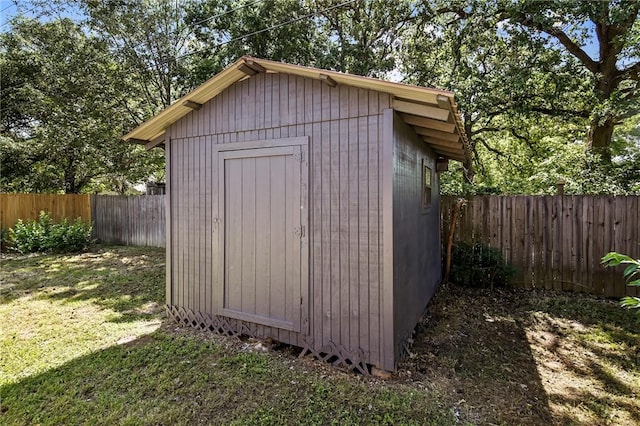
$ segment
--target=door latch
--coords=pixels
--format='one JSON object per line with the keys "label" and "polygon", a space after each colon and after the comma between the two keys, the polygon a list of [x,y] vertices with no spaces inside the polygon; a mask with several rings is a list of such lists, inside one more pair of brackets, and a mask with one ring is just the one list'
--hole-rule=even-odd
{"label": "door latch", "polygon": [[294,234],[299,237],[301,238],[305,237],[305,230],[304,226],[300,226],[302,227],[298,227],[294,228]]}

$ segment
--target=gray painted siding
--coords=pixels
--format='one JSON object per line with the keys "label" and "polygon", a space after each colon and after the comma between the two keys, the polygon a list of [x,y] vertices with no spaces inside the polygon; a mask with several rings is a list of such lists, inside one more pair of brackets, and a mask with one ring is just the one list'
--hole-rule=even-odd
{"label": "gray painted siding", "polygon": [[[418,320],[441,280],[440,242],[439,189],[438,178],[435,172],[435,154],[420,139],[410,127],[394,114],[393,170],[393,243],[394,321],[395,358],[399,356],[399,346],[415,326]],[[432,204],[426,210],[422,206],[422,161],[423,157],[433,171]]]}
{"label": "gray painted siding", "polygon": [[382,268],[381,154],[383,125],[382,112],[390,106],[390,96],[376,92],[346,87],[331,88],[315,80],[281,74],[257,74],[230,87],[200,109],[189,114],[168,129],[167,153],[170,171],[168,182],[171,209],[168,248],[171,252],[170,276],[171,292],[167,297],[175,305],[216,315],[214,296],[219,270],[215,228],[217,183],[213,147],[217,144],[305,136],[309,137],[309,265],[310,335],[259,326],[259,334],[292,344],[303,345],[304,339],[317,349],[331,342],[350,350],[362,348],[369,363],[388,369],[393,369],[382,358],[393,359],[393,354],[383,354],[385,345],[381,338]]}

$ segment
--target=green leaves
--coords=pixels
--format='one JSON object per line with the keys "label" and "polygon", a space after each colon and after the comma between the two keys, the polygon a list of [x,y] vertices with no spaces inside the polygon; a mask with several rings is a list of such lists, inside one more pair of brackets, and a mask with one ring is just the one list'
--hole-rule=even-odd
{"label": "green leaves", "polygon": [[[12,70],[12,85],[3,86],[3,106],[13,111],[9,117],[2,117],[2,133],[0,141],[0,160],[4,166],[0,182],[3,191],[76,193],[89,190],[93,184],[108,177],[107,190],[122,192],[128,190],[133,183],[144,181],[149,175],[163,168],[162,157],[155,153],[147,153],[140,148],[123,143],[119,138],[129,126],[127,105],[121,101],[128,96],[127,86],[122,84],[122,73],[105,42],[87,33],[83,27],[68,19],[56,19],[46,22],[18,18],[7,33],[1,35],[7,47],[0,55],[0,72],[4,75]],[[4,104],[5,93],[9,102]]]}
{"label": "green leaves", "polygon": [[77,252],[86,249],[91,241],[92,225],[83,222],[81,218],[77,218],[74,222],[70,223],[65,219],[58,223],[54,223],[46,212],[41,211],[38,220],[31,220],[24,222],[19,219],[14,227],[9,229],[9,245],[15,250],[23,254],[29,253],[53,251],[60,252]]}
{"label": "green leaves", "polygon": [[[473,151],[463,172],[470,181],[477,174],[474,185],[448,184],[452,175],[442,178],[447,188],[480,192],[517,193],[552,193],[559,178],[565,180],[567,193],[627,193],[640,191],[640,151],[636,137],[640,107],[640,19],[640,3],[631,0],[590,2],[517,0],[468,1],[366,0],[265,0],[91,1],[30,0],[31,8],[47,16],[47,22],[18,18],[1,37],[0,70],[3,76],[0,153],[3,164],[28,164],[34,173],[9,165],[9,175],[0,176],[0,182],[5,190],[125,191],[148,171],[161,175],[162,155],[123,147],[118,138],[244,54],[280,61],[371,76],[401,78],[406,82],[455,91]],[[63,7],[73,19],[60,19],[55,12]]]}
{"label": "green leaves", "polygon": [[[623,275],[629,286],[636,286],[640,287],[640,259],[634,259],[629,256],[615,252],[610,252],[601,258],[601,263],[606,267],[612,267],[620,265],[628,265],[624,270]],[[636,297],[623,297],[620,306],[631,309],[638,309],[638,315],[640,318],[640,298]],[[632,279],[637,276],[639,278]]]}
{"label": "green leaves", "polygon": [[[640,111],[637,75],[632,75],[632,70],[640,66],[640,45],[636,42],[640,28],[637,2],[505,1],[468,2],[442,0],[419,5],[415,23],[402,43],[403,70],[411,82],[453,90],[464,114],[465,126],[472,145],[480,186],[491,187],[502,193],[549,193],[548,177],[562,176],[566,180],[574,180],[570,186],[571,193],[625,193],[635,188],[634,177],[617,173],[612,138],[616,137],[615,128]],[[569,174],[561,169],[574,167],[578,169],[597,169],[598,179],[575,172]]]}

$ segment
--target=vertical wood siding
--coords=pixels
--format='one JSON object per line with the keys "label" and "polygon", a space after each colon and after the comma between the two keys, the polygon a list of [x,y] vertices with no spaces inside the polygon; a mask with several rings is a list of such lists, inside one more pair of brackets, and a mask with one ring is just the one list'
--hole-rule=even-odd
{"label": "vertical wood siding", "polygon": [[[618,251],[636,258],[640,257],[640,237],[637,224],[640,219],[639,196],[477,196],[469,199],[462,209],[459,223],[454,236],[454,241],[481,242],[501,250],[506,261],[516,267],[517,272],[512,281],[516,285],[525,287],[587,292],[608,297],[640,296],[640,288],[626,286],[622,274],[624,267],[604,268],[600,263],[601,257],[611,251]],[[442,207],[444,229],[448,229],[454,197],[444,197]]]}
{"label": "vertical wood siding", "polygon": [[[401,119],[394,115],[393,168],[393,226],[394,340],[397,360],[399,347],[412,331],[441,280],[439,188],[435,164],[435,155]],[[431,205],[424,209],[422,197],[422,162],[432,170],[432,184]]]}
{"label": "vertical wood siding", "polygon": [[381,366],[383,342],[380,337],[380,317],[382,265],[381,212],[380,189],[381,185],[380,156],[382,141],[382,112],[390,106],[389,96],[378,92],[346,87],[329,87],[319,81],[283,74],[259,74],[235,84],[169,128],[167,149],[171,170],[168,180],[171,210],[171,263],[173,304],[212,314],[215,304],[212,292],[220,278],[211,261],[216,258],[214,239],[215,200],[210,188],[218,183],[212,174],[213,146],[220,144],[305,136],[309,136],[309,261],[310,335],[264,327],[263,333],[284,342],[300,345],[306,340],[317,350],[331,342],[348,350],[362,349],[368,362]]}

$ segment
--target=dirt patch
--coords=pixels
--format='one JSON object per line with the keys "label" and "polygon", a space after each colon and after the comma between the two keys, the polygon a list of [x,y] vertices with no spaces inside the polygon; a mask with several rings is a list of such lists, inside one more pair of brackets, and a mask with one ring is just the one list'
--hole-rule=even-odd
{"label": "dirt patch", "polygon": [[516,289],[492,290],[466,289],[454,286],[444,286],[437,294],[417,329],[410,358],[400,365],[398,376],[408,382],[423,383],[448,399],[461,420],[483,424],[639,424],[640,367],[638,361],[640,327],[631,313],[618,307],[616,303],[588,296]]}

